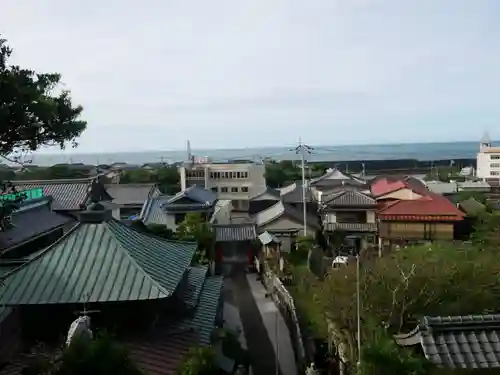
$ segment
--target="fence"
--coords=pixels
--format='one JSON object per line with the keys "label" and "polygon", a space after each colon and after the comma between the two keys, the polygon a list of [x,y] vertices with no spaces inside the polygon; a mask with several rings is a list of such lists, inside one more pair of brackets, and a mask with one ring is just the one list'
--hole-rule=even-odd
{"label": "fence", "polygon": [[290,333],[297,366],[299,370],[299,374],[306,366],[306,359],[303,341],[296,310],[293,299],[278,277],[274,275],[271,271],[267,270],[261,273],[263,283],[267,290],[271,292],[272,297],[279,309],[286,323]]}

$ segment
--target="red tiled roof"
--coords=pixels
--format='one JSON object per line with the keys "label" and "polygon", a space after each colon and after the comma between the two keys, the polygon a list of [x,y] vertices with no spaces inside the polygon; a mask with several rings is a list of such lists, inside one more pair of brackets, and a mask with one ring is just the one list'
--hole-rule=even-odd
{"label": "red tiled roof", "polygon": [[405,188],[407,188],[418,194],[423,195],[427,194],[429,192],[425,185],[419,180],[415,178],[411,177],[401,177],[396,179],[388,177],[386,178],[381,178],[375,181],[371,186],[371,190],[372,194],[376,197],[388,194],[395,191]]}
{"label": "red tiled roof", "polygon": [[437,221],[448,220],[462,220],[465,215],[452,203],[444,197],[438,194],[428,193],[427,195],[415,200],[402,200],[381,209],[378,216],[383,220],[433,220]]}
{"label": "red tiled roof", "polygon": [[377,197],[377,196],[381,196],[401,189],[407,187],[405,183],[404,182],[399,180],[397,181],[389,181],[388,179],[384,178],[375,182],[370,188],[373,195]]}
{"label": "red tiled roof", "polygon": [[131,354],[137,365],[141,369],[145,375],[176,375],[183,361],[191,348],[197,346],[198,340],[198,336],[196,331],[184,331],[182,332],[172,333],[167,336],[127,342],[127,344],[131,350]]}

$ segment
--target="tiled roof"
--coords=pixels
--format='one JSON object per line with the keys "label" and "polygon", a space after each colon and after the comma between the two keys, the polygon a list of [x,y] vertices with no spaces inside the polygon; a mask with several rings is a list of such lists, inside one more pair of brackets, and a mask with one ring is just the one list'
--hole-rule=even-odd
{"label": "tiled roof", "polygon": [[192,330],[186,330],[172,333],[168,332],[162,335],[156,333],[155,337],[147,337],[141,340],[137,340],[126,342],[131,351],[131,356],[145,375],[177,375],[180,367],[183,361],[187,356],[191,348],[196,347],[198,340],[198,335],[196,331]]}
{"label": "tiled roof", "polygon": [[382,196],[396,191],[405,188],[409,189],[418,194],[423,195],[427,194],[429,192],[424,182],[416,178],[409,176],[393,176],[381,177],[381,176],[376,178],[371,182],[370,187],[372,194],[376,197]]}
{"label": "tiled roof", "polygon": [[118,205],[143,205],[148,198],[160,195],[160,192],[155,184],[149,183],[145,183],[143,184],[110,184],[106,185],[107,193],[113,198],[112,202]]}
{"label": "tiled roof", "polygon": [[18,190],[24,190],[36,188],[43,188],[45,196],[53,196],[53,204],[52,208],[56,210],[78,210],[82,204],[86,203],[89,195],[92,179],[79,179],[67,180],[29,181],[13,181]]}
{"label": "tiled roof", "polygon": [[163,225],[167,225],[167,217],[162,207],[162,206],[170,197],[158,196],[160,197],[149,198],[144,204],[144,206],[140,216],[145,225],[154,224]]}
{"label": "tiled roof", "polygon": [[251,241],[257,239],[256,229],[254,224],[229,224],[225,225],[212,225],[215,232],[215,241],[218,242],[245,241]]}
{"label": "tiled roof", "polygon": [[486,207],[486,206],[471,197],[471,198],[459,202],[459,208],[463,211],[468,215],[472,215],[485,211]]}
{"label": "tiled roof", "polygon": [[193,185],[171,197],[167,203],[167,204],[171,204],[175,203],[184,198],[186,198],[196,203],[202,204],[211,205],[217,200],[217,196],[211,191],[202,187],[195,185]]}
{"label": "tiled roof", "polygon": [[177,327],[187,329],[191,328],[198,331],[198,339],[200,345],[206,345],[210,344],[217,312],[220,306],[220,301],[222,289],[223,281],[222,277],[218,276],[213,276],[206,278],[196,309],[193,315],[184,319]]}
{"label": "tiled roof", "polygon": [[12,222],[14,227],[6,231],[0,232],[0,250],[4,251],[15,246],[25,243],[31,239],[61,227],[75,220],[70,217],[51,211],[50,206],[51,197],[38,199],[36,202],[32,201],[31,202],[12,214]]}
{"label": "tiled roof", "polygon": [[[280,196],[280,191],[277,189],[267,186],[266,186],[265,190],[257,194],[253,197],[250,199],[255,200],[259,200],[264,199],[266,195],[276,200],[279,200]],[[265,198],[268,199],[270,198]]]}
{"label": "tiled roof", "polygon": [[275,243],[278,244],[282,242],[273,234],[266,231],[258,236],[258,237],[260,241],[263,245],[267,245],[271,243]]}
{"label": "tiled roof", "polygon": [[371,197],[359,192],[351,190],[346,190],[348,191],[343,191],[332,196],[327,196],[326,199],[328,199],[321,202],[328,207],[352,207],[356,206],[361,207],[375,207],[377,204],[376,200]]}
{"label": "tiled roof", "polygon": [[[274,205],[260,212],[253,216],[253,218],[257,226],[260,227],[270,223],[284,216],[285,216],[299,223],[303,223],[303,213],[299,211],[290,205],[280,201]],[[319,221],[317,217],[308,214],[307,220],[309,226],[313,228],[319,228]]]}
{"label": "tiled roof", "polygon": [[459,190],[467,189],[468,190],[475,190],[473,189],[482,190],[488,190],[492,187],[487,182],[481,181],[464,181],[466,182],[462,182],[458,183]]}
{"label": "tiled roof", "polygon": [[[303,196],[302,181],[297,181],[292,184],[284,187],[280,189],[281,198],[284,202],[293,203],[303,202]],[[310,189],[306,187],[306,202],[312,202],[312,195]]]}
{"label": "tiled roof", "polygon": [[320,186],[337,185],[343,183],[341,182],[347,183],[353,185],[358,185],[360,186],[365,184],[365,181],[360,178],[354,176],[347,173],[344,173],[334,167],[333,169],[328,169],[325,174],[317,178],[311,180],[310,183],[311,186]]}
{"label": "tiled roof", "polygon": [[188,212],[211,211],[213,207],[213,205],[212,204],[204,203],[181,203],[177,204],[173,203],[163,203],[162,205],[163,209],[167,212]]}
{"label": "tiled roof", "polygon": [[421,345],[425,356],[431,363],[450,368],[475,369],[500,368],[500,315],[480,315],[474,316],[430,317],[424,317],[420,325],[409,334],[401,334],[395,336],[396,341],[403,346]]}
{"label": "tiled roof", "polygon": [[434,193],[441,194],[452,194],[457,192],[458,191],[458,187],[457,183],[444,182],[436,181],[429,181],[428,183],[427,181],[427,186],[430,191]]}
{"label": "tiled roof", "polygon": [[186,273],[186,278],[185,285],[183,285],[181,292],[181,298],[184,303],[190,307],[195,307],[198,303],[201,291],[208,271],[208,267],[204,266],[198,266],[194,267],[189,267]]}
{"label": "tiled roof", "polygon": [[324,227],[325,231],[341,231],[362,232],[377,232],[377,223],[326,223]]}
{"label": "tiled roof", "polygon": [[464,215],[456,206],[447,199],[441,195],[432,193],[427,194],[427,195],[415,200],[406,200],[398,201],[380,210],[379,214],[380,220],[419,220],[419,217],[426,217],[426,219],[434,217],[438,220],[462,220]]}
{"label": "tiled roof", "polygon": [[9,274],[5,276],[3,292],[0,296],[0,305],[50,304],[142,300],[169,297],[176,289],[192,259],[196,248],[196,243],[168,241],[140,233],[116,221],[112,220],[98,224],[80,223],[58,241],[37,256]]}
{"label": "tiled roof", "polygon": [[390,193],[407,187],[403,181],[390,181],[386,179],[379,179],[371,185],[370,189],[373,195],[377,197],[385,195]]}

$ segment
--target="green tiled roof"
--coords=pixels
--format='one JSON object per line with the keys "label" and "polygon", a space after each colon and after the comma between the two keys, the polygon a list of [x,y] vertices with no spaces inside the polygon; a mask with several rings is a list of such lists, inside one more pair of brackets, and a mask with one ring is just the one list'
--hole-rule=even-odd
{"label": "green tiled roof", "polygon": [[186,283],[181,292],[181,298],[183,302],[187,305],[191,307],[195,307],[199,300],[200,294],[202,290],[207,273],[208,267],[205,266],[189,267],[187,273],[187,278]]}
{"label": "green tiled roof", "polygon": [[17,305],[124,301],[154,299],[169,297],[177,287],[191,261],[196,249],[196,243],[167,241],[140,233],[116,221],[112,221],[100,223],[80,223],[53,245],[5,277],[4,286],[0,288],[0,305]]}
{"label": "green tiled roof", "polygon": [[195,311],[193,315],[183,320],[180,325],[180,328],[189,329],[197,329],[199,336],[199,345],[206,345],[210,344],[216,316],[220,300],[223,281],[222,277],[218,276],[207,277],[206,279]]}

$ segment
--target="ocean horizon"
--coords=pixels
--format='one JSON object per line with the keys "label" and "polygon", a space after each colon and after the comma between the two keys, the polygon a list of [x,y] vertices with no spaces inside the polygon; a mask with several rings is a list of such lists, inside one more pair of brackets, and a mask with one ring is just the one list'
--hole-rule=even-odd
{"label": "ocean horizon", "polygon": [[[422,161],[444,160],[449,159],[475,158],[479,149],[479,142],[441,142],[437,143],[414,143],[374,145],[312,146],[311,154],[306,153],[306,159],[313,162],[326,161],[330,162],[335,161],[414,159]],[[111,153],[68,153],[63,151],[56,153],[46,154],[35,153],[25,158],[25,160],[30,160],[33,165],[46,166],[65,163],[80,163],[92,165],[122,162],[141,165],[147,163],[161,162],[172,163],[187,160],[187,151],[176,150],[172,151],[115,152]],[[240,159],[257,161],[267,158],[278,160],[296,160],[300,158],[291,147],[263,147],[261,148],[227,149],[193,149],[191,154],[200,157],[208,157],[216,161],[222,161]]]}

